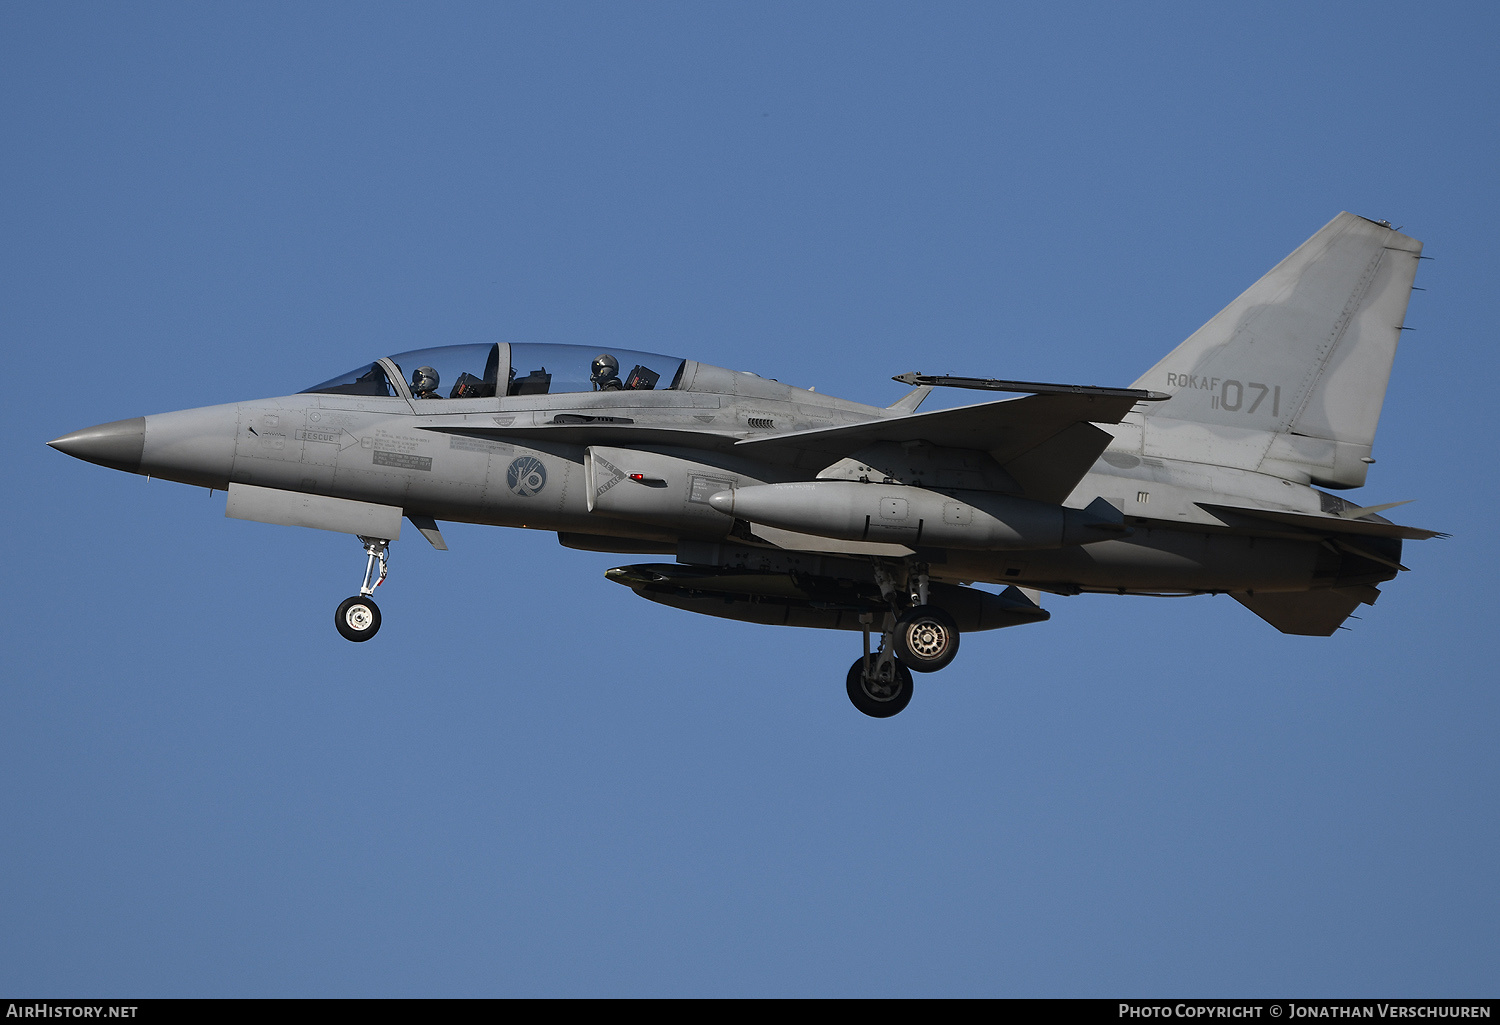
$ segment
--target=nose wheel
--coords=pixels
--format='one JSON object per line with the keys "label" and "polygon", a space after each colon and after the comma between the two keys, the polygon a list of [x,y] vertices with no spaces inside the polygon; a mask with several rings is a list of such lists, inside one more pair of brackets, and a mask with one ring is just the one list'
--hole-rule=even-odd
{"label": "nose wheel", "polygon": [[389,540],[359,536],[367,555],[367,565],[363,584],[359,595],[345,599],[338,607],[335,614],[335,625],[341,635],[348,640],[355,642],[365,641],[376,635],[381,623],[380,610],[372,598],[374,590],[384,582],[388,569]]}
{"label": "nose wheel", "polygon": [[378,607],[371,598],[360,595],[348,598],[339,605],[335,615],[335,624],[340,634],[350,641],[359,642],[372,638],[378,631],[381,621],[381,615]]}

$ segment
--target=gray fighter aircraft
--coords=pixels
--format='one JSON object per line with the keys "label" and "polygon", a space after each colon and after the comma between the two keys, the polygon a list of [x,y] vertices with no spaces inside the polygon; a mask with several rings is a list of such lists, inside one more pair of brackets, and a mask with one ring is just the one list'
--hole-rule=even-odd
{"label": "gray fighter aircraft", "polygon": [[[899,713],[912,698],[912,672],[936,672],[954,659],[963,633],[1046,621],[1039,593],[1228,594],[1283,633],[1328,636],[1402,567],[1402,540],[1439,536],[1380,517],[1393,503],[1360,507],[1318,488],[1347,489],[1365,484],[1378,419],[1422,246],[1388,225],[1343,212],[1126,389],[901,374],[914,390],[884,410],[688,359],[608,347],[508,343],[446,346],[386,356],[294,395],[152,415],[86,428],[48,443],[67,454],[105,466],[227,492],[227,516],[355,534],[367,552],[364,586],[336,609],[336,628],[352,642],[374,637],[382,619],[371,594],[386,577],[388,548],[407,520],[438,549],[445,549],[439,519],[555,531],[564,547],[676,559],[612,568],[605,576],[660,604],[733,620],[862,632],[864,648],[847,673],[847,693],[859,711],[881,718]],[[934,386],[1025,394],[926,414],[917,409]]]}

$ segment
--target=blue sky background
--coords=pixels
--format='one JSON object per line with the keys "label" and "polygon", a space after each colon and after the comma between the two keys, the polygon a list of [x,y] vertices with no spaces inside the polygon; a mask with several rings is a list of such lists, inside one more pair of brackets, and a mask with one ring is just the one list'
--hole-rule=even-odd
{"label": "blue sky background", "polygon": [[[1500,961],[1495,435],[1499,10],[1492,4],[8,4],[0,9],[0,331],[10,386],[3,403],[4,669],[0,700],[0,992],[18,995],[1497,995]],[[914,370],[1125,386],[1341,209],[1390,220],[1428,245],[1381,423],[1366,503],[1419,498],[1401,517],[1455,536],[1408,546],[1404,573],[1349,631],[1325,640],[1282,636],[1229,599],[1050,598],[1051,623],[980,635],[892,721],[859,716],[842,692],[857,637],[714,621],[642,602],[602,573],[632,559],[562,550],[551,534],[449,525],[445,554],[412,536],[396,544],[379,639],[351,646],[330,623],[364,567],[352,538],[224,519],[223,496],[85,465],[44,447],[47,438],[116,418],[295,391],[380,355],[424,345],[498,340],[605,344],[676,353],[883,405],[903,394],[889,375]]]}

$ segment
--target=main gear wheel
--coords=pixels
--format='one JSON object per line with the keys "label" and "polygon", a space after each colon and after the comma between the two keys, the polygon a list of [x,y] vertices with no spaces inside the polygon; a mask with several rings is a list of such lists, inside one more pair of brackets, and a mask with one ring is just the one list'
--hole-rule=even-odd
{"label": "main gear wheel", "polygon": [[960,635],[954,620],[944,610],[928,605],[919,605],[903,613],[896,621],[893,640],[893,651],[900,660],[913,671],[927,673],[939,671],[950,664],[958,652]]}
{"label": "main gear wheel", "polygon": [[884,718],[896,715],[910,703],[913,690],[912,676],[908,669],[895,659],[886,659],[883,666],[879,655],[857,659],[847,675],[847,692],[851,701],[858,710],[871,717]]}

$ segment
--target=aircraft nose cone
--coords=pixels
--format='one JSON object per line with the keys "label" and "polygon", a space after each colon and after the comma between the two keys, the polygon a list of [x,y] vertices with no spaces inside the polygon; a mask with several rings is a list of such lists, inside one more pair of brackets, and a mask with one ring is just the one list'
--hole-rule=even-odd
{"label": "aircraft nose cone", "polygon": [[709,497],[708,504],[713,508],[727,515],[733,515],[735,506],[735,496],[733,490],[726,490],[715,494]]}
{"label": "aircraft nose cone", "polygon": [[144,451],[145,433],[145,417],[137,417],[78,430],[46,443],[51,447],[77,458],[97,464],[130,472],[139,472]]}

